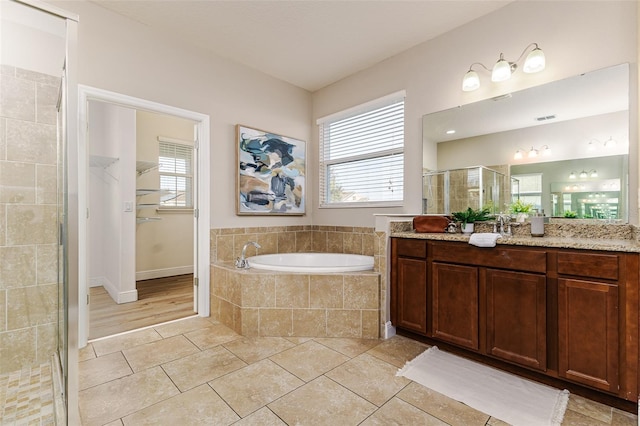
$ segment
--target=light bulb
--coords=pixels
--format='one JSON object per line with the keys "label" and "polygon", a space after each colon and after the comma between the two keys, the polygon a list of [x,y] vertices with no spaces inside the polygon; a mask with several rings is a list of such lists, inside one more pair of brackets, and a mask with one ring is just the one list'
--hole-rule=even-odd
{"label": "light bulb", "polygon": [[494,66],[492,72],[492,76],[491,78],[493,82],[499,82],[507,80],[511,77],[511,67],[510,63],[503,58],[503,54],[501,54],[499,59]]}
{"label": "light bulb", "polygon": [[462,88],[463,91],[472,91],[478,89],[480,86],[480,82],[478,74],[474,71],[470,69],[465,75],[463,79]]}
{"label": "light bulb", "polygon": [[544,70],[546,63],[545,56],[542,50],[536,45],[536,48],[531,52],[529,54],[526,59],[522,70],[526,73],[535,73]]}
{"label": "light bulb", "polygon": [[584,171],[582,171],[579,176],[581,177],[579,178],[586,178],[588,176],[586,172]]}
{"label": "light bulb", "polygon": [[590,177],[594,178],[597,177],[598,177],[597,171],[595,170],[593,170],[590,175]]}
{"label": "light bulb", "polygon": [[576,176],[575,172],[571,172],[569,176],[569,179],[575,179],[576,177]]}
{"label": "light bulb", "polygon": [[522,150],[518,149],[514,155],[514,159],[522,159],[523,157]]}

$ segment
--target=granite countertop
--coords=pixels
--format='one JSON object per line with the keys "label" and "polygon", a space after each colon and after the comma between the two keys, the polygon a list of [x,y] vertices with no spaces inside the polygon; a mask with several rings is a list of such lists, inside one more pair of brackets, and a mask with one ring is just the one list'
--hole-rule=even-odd
{"label": "granite countertop", "polygon": [[[497,244],[504,245],[577,249],[640,253],[640,243],[636,227],[628,224],[588,223],[581,223],[577,221],[556,221],[558,222],[545,224],[545,235],[541,237],[531,237],[530,223],[511,223],[512,236],[498,238]],[[391,228],[391,237],[396,237],[431,240],[469,242],[469,236],[458,233],[454,234],[444,233],[416,233],[412,226],[412,222],[393,222]],[[493,231],[493,222],[476,222],[476,232],[485,233]]]}
{"label": "granite countertop", "polygon": [[[547,236],[541,237],[521,236],[499,237],[496,244],[501,245],[524,246],[538,247],[561,248],[595,250],[624,252],[635,252],[640,253],[640,244],[638,241],[629,239],[602,239],[571,237],[559,237]],[[451,241],[468,242],[470,237],[462,234],[432,233],[417,233],[413,231],[406,231],[402,232],[392,232],[391,237],[422,239],[441,241]]]}

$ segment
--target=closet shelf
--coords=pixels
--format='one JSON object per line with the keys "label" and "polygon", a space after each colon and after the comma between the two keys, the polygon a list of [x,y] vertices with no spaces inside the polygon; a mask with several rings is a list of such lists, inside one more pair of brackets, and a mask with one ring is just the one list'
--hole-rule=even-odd
{"label": "closet shelf", "polygon": [[139,176],[152,170],[158,167],[158,163],[146,161],[136,161],[136,167],[137,175]]}
{"label": "closet shelf", "polygon": [[136,223],[142,223],[158,221],[162,220],[162,218],[158,217],[137,217],[136,219]]}
{"label": "closet shelf", "polygon": [[90,167],[105,168],[109,167],[110,166],[119,160],[118,158],[102,156],[94,155],[90,155],[89,159],[89,163]]}
{"label": "closet shelf", "polygon": [[160,189],[149,189],[140,188],[136,189],[136,195],[138,196],[152,194],[157,194],[161,193],[162,190]]}

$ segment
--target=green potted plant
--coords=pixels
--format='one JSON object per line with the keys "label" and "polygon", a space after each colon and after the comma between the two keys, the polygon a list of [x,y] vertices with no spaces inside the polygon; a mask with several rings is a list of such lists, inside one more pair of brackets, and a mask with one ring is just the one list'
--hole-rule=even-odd
{"label": "green potted plant", "polygon": [[528,218],[528,214],[530,213],[533,206],[532,204],[523,202],[519,197],[515,202],[511,204],[510,208],[510,212],[516,216],[516,222],[524,222]]}
{"label": "green potted plant", "polygon": [[564,218],[577,218],[578,216],[578,214],[574,211],[565,211],[564,214]]}
{"label": "green potted plant", "polygon": [[474,229],[474,222],[485,221],[489,219],[490,211],[488,208],[478,209],[473,209],[469,206],[466,210],[452,213],[452,217],[457,221],[461,223],[461,229],[464,234],[469,234],[473,233]]}

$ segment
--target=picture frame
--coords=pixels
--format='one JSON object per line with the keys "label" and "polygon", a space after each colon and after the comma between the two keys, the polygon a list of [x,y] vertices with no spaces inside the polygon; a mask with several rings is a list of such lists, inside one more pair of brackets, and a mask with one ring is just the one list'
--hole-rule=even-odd
{"label": "picture frame", "polygon": [[306,215],[306,142],[298,139],[242,125],[237,123],[236,128],[237,175],[236,180],[236,215]]}

